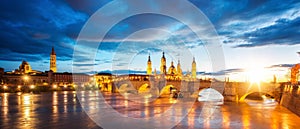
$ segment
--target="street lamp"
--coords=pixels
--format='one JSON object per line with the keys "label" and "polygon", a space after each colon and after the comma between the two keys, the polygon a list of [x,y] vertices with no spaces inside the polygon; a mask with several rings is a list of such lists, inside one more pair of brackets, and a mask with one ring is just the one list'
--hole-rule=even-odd
{"label": "street lamp", "polygon": [[23,79],[26,81],[30,78],[26,75],[24,75]]}
{"label": "street lamp", "polygon": [[28,75],[24,75],[23,77],[24,81],[24,85],[26,85],[26,81],[27,83],[29,79]]}
{"label": "street lamp", "polygon": [[30,89],[34,89],[35,87],[36,86],[32,85],[31,84]]}

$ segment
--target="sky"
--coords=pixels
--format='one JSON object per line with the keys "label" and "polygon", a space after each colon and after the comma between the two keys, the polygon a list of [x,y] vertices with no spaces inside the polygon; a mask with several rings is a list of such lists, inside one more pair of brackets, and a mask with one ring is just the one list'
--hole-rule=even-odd
{"label": "sky", "polygon": [[[96,11],[110,4],[111,0],[32,0],[28,1],[22,0],[2,0],[0,6],[0,64],[7,72],[18,68],[22,60],[26,60],[34,70],[45,71],[49,70],[49,55],[53,46],[57,55],[57,68],[59,72],[72,72],[72,65],[83,66],[83,72],[89,73],[115,71],[130,71],[138,73],[144,73],[147,65],[148,55],[151,55],[153,69],[160,70],[160,58],[165,50],[168,68],[172,60],[176,66],[179,61],[184,72],[190,71],[191,63],[194,56],[197,63],[197,71],[201,77],[208,76],[215,76],[224,74],[232,80],[241,81],[255,79],[254,76],[264,78],[260,80],[268,81],[272,80],[274,74],[279,80],[286,81],[290,69],[294,64],[299,63],[300,39],[300,2],[289,0],[283,2],[278,0],[266,1],[262,0],[240,1],[214,0],[210,1],[190,0],[193,5],[204,14],[207,19],[213,26],[218,36],[211,36],[210,38],[219,40],[224,52],[216,51],[223,54],[225,67],[217,70],[213,68],[212,52],[206,49],[209,42],[204,39],[208,28],[201,26],[202,30],[195,30],[202,33],[204,38],[199,38],[191,28],[177,19],[162,15],[145,13],[126,18],[115,24],[106,34],[102,41],[87,37],[86,43],[100,43],[93,62],[84,63],[87,56],[74,60],[73,55],[77,40],[81,30]],[[175,11],[184,8],[181,4],[175,4],[169,1],[167,8],[154,1],[142,1],[146,3],[123,2],[121,5],[108,11],[101,11],[103,15],[112,17],[116,14],[124,15],[133,7],[142,8],[147,5],[156,10],[162,10]],[[201,24],[202,20],[198,22],[195,14],[182,12],[195,25]],[[95,25],[95,33],[101,32],[109,23],[100,22]],[[88,50],[83,45],[82,50]],[[92,70],[86,67],[93,67]]]}

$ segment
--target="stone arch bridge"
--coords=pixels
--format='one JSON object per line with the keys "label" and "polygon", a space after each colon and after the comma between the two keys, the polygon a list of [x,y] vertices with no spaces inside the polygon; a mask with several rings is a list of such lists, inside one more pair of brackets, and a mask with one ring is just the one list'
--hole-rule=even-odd
{"label": "stone arch bridge", "polygon": [[214,89],[223,95],[225,101],[242,101],[249,95],[256,92],[274,97],[278,100],[280,96],[279,93],[280,92],[279,85],[275,84],[265,83],[260,85],[256,84],[247,83],[227,82],[214,82],[188,78],[171,78],[167,76],[163,77],[152,76],[146,75],[136,75],[132,76],[123,76],[117,77],[108,82],[101,85],[105,85],[107,89],[101,89],[111,92],[117,92],[121,90],[129,90],[133,91],[137,93],[144,89],[150,89],[154,87],[157,88],[160,94],[166,90],[176,89],[178,91],[185,92],[187,96],[197,95],[203,89],[210,88]]}

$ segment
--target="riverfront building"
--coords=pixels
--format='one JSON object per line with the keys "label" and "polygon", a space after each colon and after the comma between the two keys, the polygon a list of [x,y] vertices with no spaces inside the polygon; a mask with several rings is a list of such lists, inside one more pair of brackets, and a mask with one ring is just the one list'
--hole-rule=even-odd
{"label": "riverfront building", "polygon": [[[109,73],[101,73],[92,75],[83,74],[79,73],[57,72],[56,53],[53,46],[50,53],[49,71],[41,72],[42,71],[33,70],[28,61],[23,60],[18,69],[16,69],[10,72],[4,72],[3,68],[0,69],[0,77],[1,85],[10,86],[28,86],[32,85],[37,86],[42,86],[63,87],[74,86],[95,85],[101,87],[105,89],[107,88],[106,84],[111,83],[109,82],[119,81],[121,75],[113,75]],[[196,65],[195,58],[193,58],[191,73],[191,76],[189,72],[183,75],[179,59],[176,68],[173,61],[172,61],[169,67],[167,67],[165,53],[163,52],[162,54],[160,67],[160,71],[158,74],[155,68],[153,72],[151,57],[150,58],[150,54],[148,57],[146,70],[146,74],[130,74],[128,80],[136,80],[145,81],[151,78],[156,79],[164,78],[168,80],[174,81],[183,80],[196,79]],[[121,78],[126,79],[126,76]]]}
{"label": "riverfront building", "polygon": [[30,65],[27,61],[23,60],[19,67],[19,68],[9,72],[4,72],[4,68],[1,68],[0,79],[1,82],[0,85],[11,86],[32,86],[30,85],[37,86],[52,86],[56,87],[63,86],[74,86],[75,84],[79,85],[83,85],[90,82],[91,80],[91,76],[86,74],[74,73],[62,72],[64,73],[57,72],[56,59],[56,54],[54,48],[53,46],[50,54],[50,58],[49,71],[41,72],[42,71],[33,70]]}

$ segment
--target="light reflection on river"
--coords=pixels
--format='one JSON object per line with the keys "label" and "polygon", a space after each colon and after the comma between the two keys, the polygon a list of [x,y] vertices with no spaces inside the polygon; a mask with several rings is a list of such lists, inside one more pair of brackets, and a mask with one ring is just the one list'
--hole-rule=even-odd
{"label": "light reflection on river", "polygon": [[[26,93],[22,94],[2,93],[0,95],[1,99],[0,104],[0,129],[23,128],[99,128],[84,112],[76,96],[76,92],[65,91],[63,92],[59,92],[35,94]],[[278,105],[274,102],[269,100],[262,102],[249,100],[244,103],[225,102],[223,105],[216,105],[214,109],[206,107],[208,106],[203,107],[203,102],[196,102],[187,117],[182,120],[175,128],[254,128],[271,128],[275,129],[282,128],[298,128],[300,119],[299,117],[289,111],[285,108]],[[126,100],[122,96],[109,93],[105,93],[104,96],[107,103],[111,105],[114,109],[123,114],[130,117],[140,118],[149,117],[159,114],[165,111],[174,103],[181,100],[169,98],[159,98],[153,102],[145,103],[139,103]],[[82,102],[91,102],[89,105],[90,110],[99,110],[97,98],[89,97],[90,95],[97,96],[101,93],[86,91],[79,94]],[[202,114],[204,111],[209,112],[214,110],[213,114],[208,117]],[[177,109],[173,112],[183,112],[187,109]]]}

